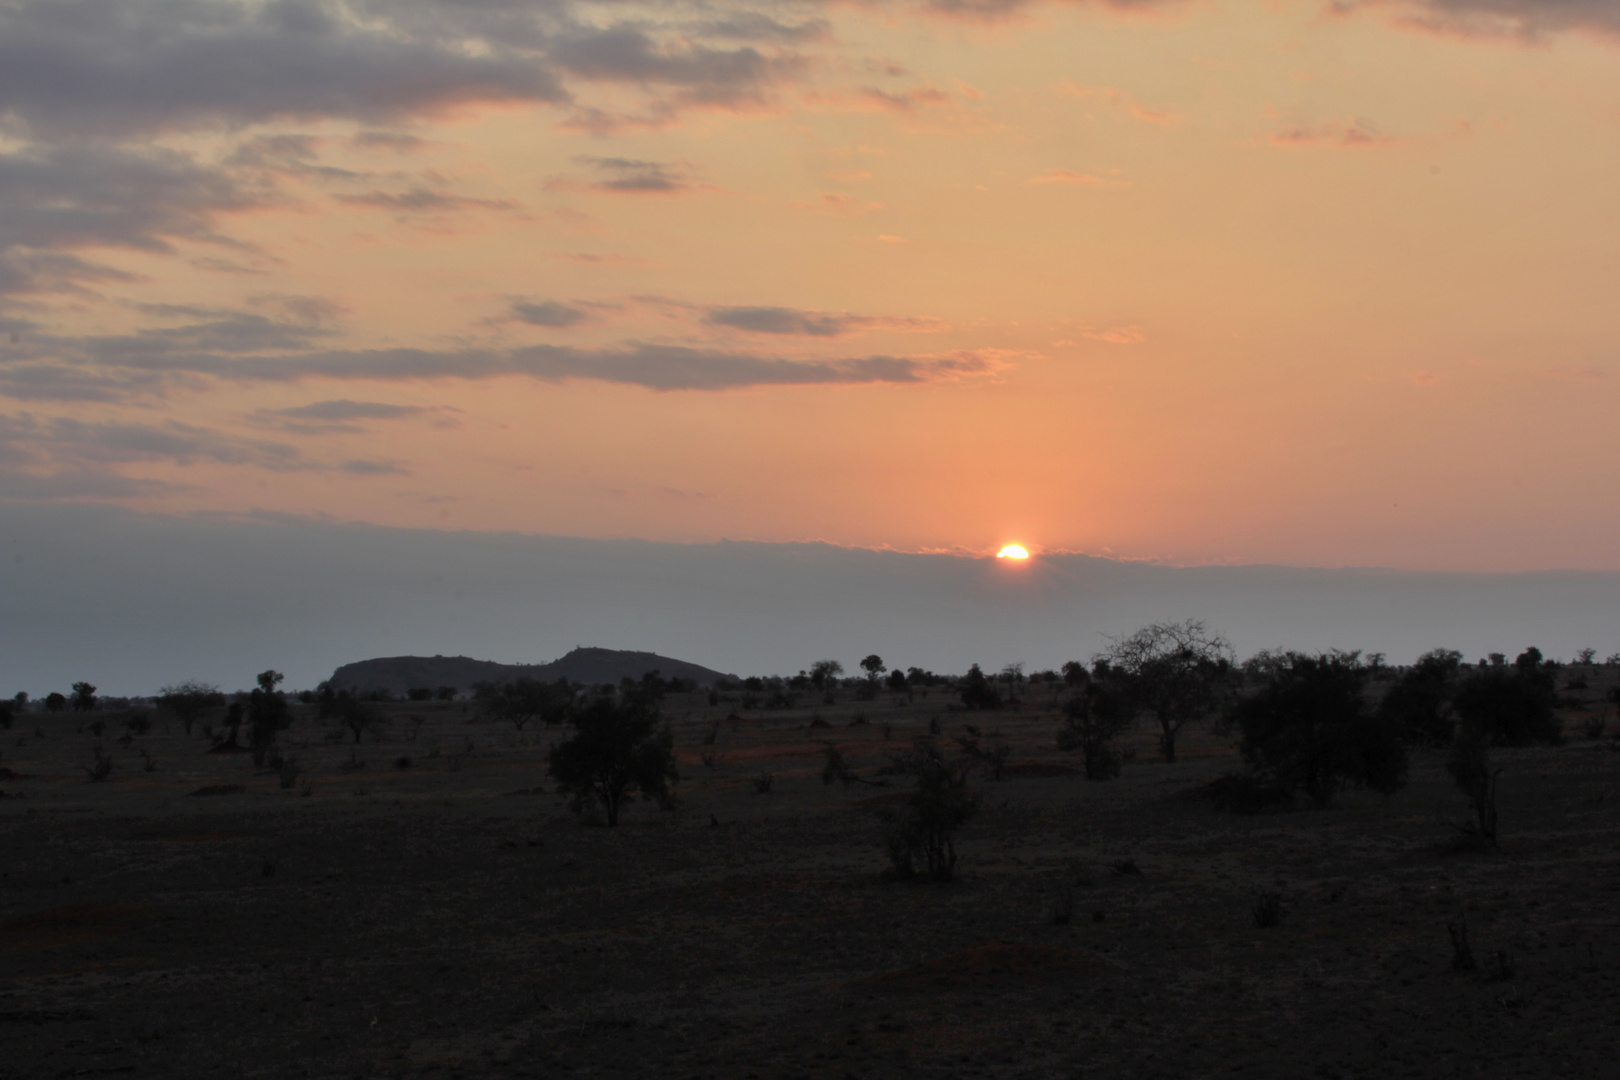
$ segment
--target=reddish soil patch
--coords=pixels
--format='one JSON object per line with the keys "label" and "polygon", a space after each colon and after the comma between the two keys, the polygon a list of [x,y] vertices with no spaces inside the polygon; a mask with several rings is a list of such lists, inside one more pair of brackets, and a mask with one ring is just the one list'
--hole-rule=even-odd
{"label": "reddish soil patch", "polygon": [[1100,959],[1080,952],[1044,945],[1001,942],[987,942],[895,972],[870,977],[850,984],[857,988],[898,992],[926,992],[958,986],[982,986],[989,983],[1020,982],[1067,975],[1111,973],[1112,968]]}
{"label": "reddish soil patch", "polygon": [[854,801],[850,805],[855,808],[862,809],[874,809],[886,806],[902,804],[911,798],[912,792],[908,791],[897,791],[872,796]]}
{"label": "reddish soil patch", "polygon": [[15,917],[0,924],[0,941],[15,948],[48,948],[88,941],[133,929],[145,922],[149,914],[148,909],[138,905],[119,903],[92,903],[53,908]]}
{"label": "reddish soil patch", "polygon": [[1003,768],[1003,776],[1007,778],[1040,778],[1063,777],[1080,775],[1080,770],[1064,764],[1044,762],[1011,763]]}

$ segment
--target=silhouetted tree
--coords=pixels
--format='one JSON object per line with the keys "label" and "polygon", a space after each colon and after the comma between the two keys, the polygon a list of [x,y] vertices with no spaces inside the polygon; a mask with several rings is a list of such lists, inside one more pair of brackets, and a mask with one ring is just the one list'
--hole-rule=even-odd
{"label": "silhouetted tree", "polygon": [[1388,794],[1404,786],[1407,773],[1407,751],[1397,732],[1367,705],[1362,692],[1368,672],[1355,653],[1335,652],[1318,655],[1290,653],[1288,668],[1277,670],[1257,693],[1232,705],[1227,717],[1242,733],[1240,749],[1246,763],[1276,789],[1283,792],[1303,792],[1317,808],[1331,805],[1334,794],[1345,785],[1364,786]]}
{"label": "silhouetted tree", "polygon": [[1461,723],[1470,727],[1494,744],[1520,746],[1536,743],[1558,743],[1562,738],[1561,726],[1555,712],[1557,701],[1555,675],[1543,661],[1539,650],[1532,648],[1519,655],[1512,666],[1497,664],[1477,669],[1461,682],[1453,697],[1453,706]]}
{"label": "silhouetted tree", "polygon": [[98,700],[96,696],[97,687],[87,682],[81,681],[72,684],[72,710],[78,712],[84,712],[93,711],[97,706]]}
{"label": "silhouetted tree", "polygon": [[1000,695],[978,664],[973,664],[966,675],[961,679],[959,690],[961,700],[968,709],[998,709],[1002,703]]}
{"label": "silhouetted tree", "polygon": [[835,660],[820,660],[811,665],[809,676],[810,681],[818,690],[827,689],[832,685],[836,685],[836,680],[842,676],[844,670],[842,664]]}
{"label": "silhouetted tree", "polygon": [[903,670],[897,668],[890,672],[886,680],[886,685],[889,690],[896,693],[904,693],[908,688],[907,676]]}
{"label": "silhouetted tree", "polygon": [[208,709],[225,706],[225,696],[217,687],[197,680],[190,680],[177,684],[164,687],[160,690],[159,705],[175,714],[180,720],[187,736],[191,735],[196,722]]}
{"label": "silhouetted tree", "polygon": [[861,668],[865,671],[868,682],[875,685],[884,671],[887,670],[887,666],[879,655],[874,653],[867,656],[860,661]]}
{"label": "silhouetted tree", "polygon": [[1129,702],[1118,688],[1090,679],[1079,665],[1074,665],[1085,681],[1077,683],[1069,681],[1076,690],[1063,707],[1064,723],[1057,736],[1057,746],[1064,751],[1080,750],[1083,755],[1085,776],[1089,780],[1105,780],[1118,776],[1120,769],[1120,756],[1111,743],[1131,726],[1133,717]]}
{"label": "silhouetted tree", "polygon": [[347,690],[337,690],[327,682],[322,682],[317,689],[317,717],[322,720],[336,719],[353,734],[355,745],[359,744],[364,733],[381,725],[384,716],[376,705]]}
{"label": "silhouetted tree", "polygon": [[256,677],[257,686],[250,692],[247,702],[247,718],[249,726],[250,746],[255,766],[263,766],[280,733],[291,724],[291,712],[284,693],[276,688],[285,679],[281,672],[266,670]]}
{"label": "silhouetted tree", "polygon": [[549,773],[556,779],[560,793],[570,795],[577,813],[592,804],[601,804],[609,826],[617,825],[624,802],[633,791],[666,807],[673,803],[673,786],[678,783],[672,736],[667,726],[660,726],[657,708],[641,697],[619,697],[601,693],[571,708],[569,720],[575,734],[553,747],[548,755]]}
{"label": "silhouetted tree", "polygon": [[1152,624],[1127,637],[1115,640],[1098,658],[1102,669],[1127,696],[1133,707],[1151,712],[1160,729],[1158,743],[1165,762],[1174,762],[1178,736],[1185,726],[1216,711],[1229,696],[1232,668],[1230,644],[1221,636],[1210,632],[1202,621],[1190,620],[1184,622]]}
{"label": "silhouetted tree", "polygon": [[44,707],[47,712],[55,713],[63,711],[67,706],[67,698],[59,692],[49,692],[44,700]]}
{"label": "silhouetted tree", "polygon": [[475,689],[474,699],[483,714],[492,719],[508,721],[520,732],[528,722],[537,719],[549,726],[562,722],[574,697],[573,687],[563,678],[549,684],[526,676],[505,682],[479,684]]}
{"label": "silhouetted tree", "polygon": [[1461,676],[1462,654],[1453,650],[1435,649],[1422,655],[1410,670],[1401,675],[1385,694],[1379,706],[1381,716],[1410,743],[1443,746],[1451,741],[1455,724],[1452,714],[1452,700]]}

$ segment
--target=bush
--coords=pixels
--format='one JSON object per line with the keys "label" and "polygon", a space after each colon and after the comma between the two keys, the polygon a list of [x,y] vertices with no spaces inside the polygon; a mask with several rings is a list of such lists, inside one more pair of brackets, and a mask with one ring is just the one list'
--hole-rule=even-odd
{"label": "bush", "polygon": [[1319,808],[1331,805],[1334,794],[1347,784],[1370,787],[1388,795],[1404,785],[1408,769],[1405,745],[1385,720],[1368,710],[1361,691],[1367,674],[1356,653],[1333,652],[1316,656],[1288,653],[1286,665],[1279,665],[1259,692],[1231,707],[1227,719],[1242,731],[1241,753],[1255,774],[1285,792],[1302,792]]}
{"label": "bush", "polygon": [[293,788],[303,771],[296,758],[276,754],[270,757],[268,764],[277,773],[280,789],[287,790]]}
{"label": "bush", "polygon": [[1251,772],[1240,772],[1219,777],[1195,793],[1210,800],[1216,809],[1232,813],[1251,814],[1285,808],[1292,805],[1294,796],[1292,792],[1283,788],[1271,777]]}
{"label": "bush", "polygon": [[93,765],[84,767],[90,781],[99,782],[107,780],[113,771],[114,763],[111,757],[105,754],[101,747],[97,746],[94,750]]}
{"label": "bush", "polygon": [[983,672],[978,664],[974,664],[960,682],[960,697],[963,704],[970,709],[996,709],[1002,705],[1002,700],[994,686]]}
{"label": "bush", "polygon": [[1113,746],[1113,740],[1129,728],[1133,718],[1129,702],[1115,689],[1093,681],[1077,666],[1079,679],[1067,670],[1069,684],[1076,687],[1076,692],[1063,706],[1064,724],[1057,736],[1058,748],[1065,751],[1080,750],[1083,754],[1085,774],[1088,780],[1104,780],[1116,777],[1120,771],[1120,756]]}
{"label": "bush", "polygon": [[916,786],[901,814],[894,818],[884,843],[894,873],[903,878],[915,876],[917,859],[921,856],[928,875],[941,882],[953,876],[957,858],[954,841],[957,832],[977,811],[980,797],[967,789],[967,769],[949,766],[931,743],[919,740],[909,757],[909,770],[916,778]]}
{"label": "bush", "polygon": [[1462,682],[1455,695],[1454,706],[1462,725],[1471,728],[1495,745],[1524,746],[1539,743],[1557,744],[1562,738],[1561,726],[1556,714],[1556,694],[1554,677],[1539,660],[1539,652],[1532,658],[1529,650],[1513,666],[1499,665],[1478,669]]}
{"label": "bush", "polygon": [[67,706],[67,698],[59,692],[50,692],[44,700],[44,707],[47,712],[56,713],[63,711]]}
{"label": "bush", "polygon": [[1425,654],[1389,688],[1379,706],[1380,717],[1410,743],[1434,746],[1446,746],[1453,736],[1452,699],[1460,678],[1462,653],[1438,648]]}
{"label": "bush", "polygon": [[658,710],[641,695],[627,694],[620,697],[599,695],[571,710],[570,722],[574,730],[573,737],[554,746],[548,756],[549,770],[562,794],[571,795],[576,813],[599,803],[610,826],[617,824],[625,799],[633,791],[666,807],[673,805],[673,787],[678,781],[670,729],[659,724]]}
{"label": "bush", "polygon": [[1495,845],[1497,841],[1498,823],[1496,792],[1500,769],[1492,767],[1489,749],[1490,738],[1483,729],[1466,722],[1458,731],[1446,767],[1459,788],[1468,799],[1473,813],[1473,821],[1462,827],[1463,831]]}

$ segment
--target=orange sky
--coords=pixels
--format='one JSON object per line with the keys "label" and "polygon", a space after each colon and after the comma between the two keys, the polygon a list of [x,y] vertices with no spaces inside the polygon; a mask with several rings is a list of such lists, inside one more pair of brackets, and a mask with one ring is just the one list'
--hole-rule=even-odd
{"label": "orange sky", "polygon": [[[45,59],[0,90],[0,378],[0,498],[105,501],[168,514],[269,511],[387,524],[664,540],[821,539],[850,545],[993,551],[1004,542],[1132,558],[1446,569],[1620,568],[1620,440],[1614,370],[1620,339],[1620,15],[1604,0],[1432,4],[1208,3],[546,3],[215,3],[212,23],[163,0],[54,5],[79,21],[62,30],[36,0],[0,17],[0,38]],[[48,57],[71,46],[77,90]]]}

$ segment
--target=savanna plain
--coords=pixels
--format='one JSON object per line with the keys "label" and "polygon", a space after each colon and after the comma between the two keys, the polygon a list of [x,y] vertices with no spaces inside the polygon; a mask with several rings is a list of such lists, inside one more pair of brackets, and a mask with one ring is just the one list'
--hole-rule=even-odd
{"label": "savanna plain", "polygon": [[[866,695],[809,693],[773,709],[739,693],[669,692],[660,704],[681,774],[673,807],[637,800],[611,828],[596,813],[576,814],[546,771],[546,754],[564,730],[500,722],[470,701],[390,701],[362,737],[298,704],[280,744],[302,770],[290,784],[153,708],[137,734],[126,711],[21,713],[5,733],[0,761],[0,1076],[854,1078],[897,1076],[1318,1077],[1613,1076],[1620,1048],[1620,758],[1608,696],[1620,669],[1593,664],[1560,699],[1563,743],[1497,749],[1499,843],[1464,842],[1470,812],[1437,747],[1412,749],[1407,785],[1389,795],[1347,787],[1328,806],[1239,814],[1216,809],[1208,785],[1239,764],[1233,736],[1209,724],[1190,726],[1169,764],[1140,724],[1119,738],[1119,776],[1088,782],[1076,753],[1058,749],[1064,686],[1025,683],[1001,709],[968,711],[948,685]],[[922,739],[953,759],[970,745],[1008,748],[963,768],[979,809],[957,830],[951,880],[895,875],[883,838],[913,781],[890,766]],[[90,780],[99,749],[111,769]]]}

